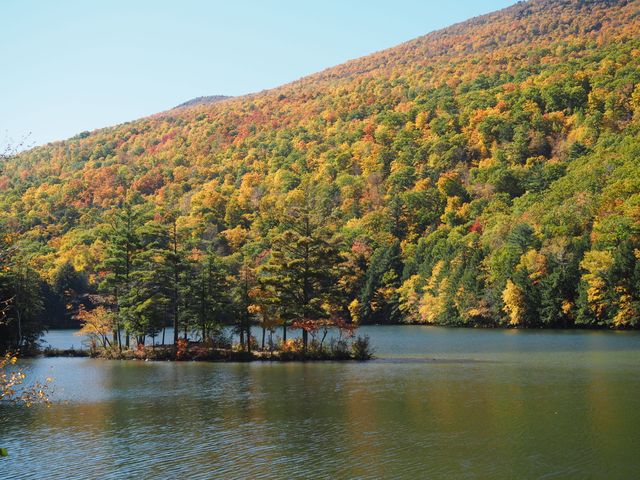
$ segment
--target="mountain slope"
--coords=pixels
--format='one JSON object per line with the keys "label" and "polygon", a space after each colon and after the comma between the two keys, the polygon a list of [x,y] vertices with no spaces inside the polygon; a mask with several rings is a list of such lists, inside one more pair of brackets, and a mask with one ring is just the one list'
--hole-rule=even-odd
{"label": "mountain slope", "polygon": [[89,274],[94,284],[104,250],[107,215],[125,200],[180,209],[179,226],[197,237],[204,229],[219,232],[225,255],[249,248],[268,254],[279,213],[312,185],[317,207],[341,236],[351,270],[347,290],[351,316],[365,322],[410,321],[444,324],[541,326],[572,325],[634,327],[640,324],[640,86],[640,1],[534,0],[468,21],[265,92],[185,107],[32,150],[6,162],[0,177],[0,203],[7,228],[21,232],[21,251],[33,253],[30,262],[48,279],[66,262]]}

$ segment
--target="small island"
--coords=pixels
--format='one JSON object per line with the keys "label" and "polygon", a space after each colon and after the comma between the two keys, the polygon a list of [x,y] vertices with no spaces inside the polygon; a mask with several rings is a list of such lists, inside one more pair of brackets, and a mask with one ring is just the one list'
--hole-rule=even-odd
{"label": "small island", "polygon": [[325,345],[313,340],[305,350],[300,339],[290,340],[273,345],[269,348],[246,349],[242,345],[229,343],[219,344],[209,339],[203,342],[180,339],[177,345],[139,345],[134,349],[121,350],[102,346],[85,349],[68,348],[70,349],[46,348],[36,352],[47,357],[85,357],[120,360],[165,361],[245,362],[256,361],[345,361],[349,360],[364,361],[373,359],[373,349],[368,336],[356,336],[358,337],[333,339]]}
{"label": "small island", "polygon": [[[368,335],[356,335],[357,325],[331,321],[294,323],[293,327],[302,329],[303,333],[302,338],[283,339],[278,337],[274,340],[274,330],[269,330],[268,342],[264,328],[261,345],[249,332],[235,330],[239,335],[240,343],[234,343],[234,330],[218,325],[207,332],[207,336],[197,340],[189,340],[186,334],[171,344],[164,343],[164,331],[162,343],[156,344],[153,336],[151,345],[145,343],[146,336],[138,337],[135,347],[128,346],[130,339],[126,341],[124,346],[118,342],[118,332],[111,332],[110,313],[100,306],[89,312],[82,310],[83,327],[74,334],[85,338],[83,343],[89,348],[32,348],[28,353],[50,357],[86,357],[119,360],[167,361],[203,361],[216,362],[235,361],[239,362],[258,361],[340,361],[351,360],[364,361],[373,358],[373,349]],[[283,333],[286,338],[287,328],[283,327]],[[304,333],[308,334],[306,342]]]}

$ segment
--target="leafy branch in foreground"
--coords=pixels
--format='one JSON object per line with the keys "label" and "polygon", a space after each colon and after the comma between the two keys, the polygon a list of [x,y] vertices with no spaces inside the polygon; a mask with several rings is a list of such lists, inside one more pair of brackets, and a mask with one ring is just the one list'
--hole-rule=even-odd
{"label": "leafy branch in foreground", "polygon": [[[36,404],[45,404],[48,408],[50,405],[50,385],[54,379],[47,377],[44,383],[36,382],[29,386],[25,386],[25,382],[27,375],[22,368],[17,366],[18,358],[15,354],[7,353],[2,357],[0,357],[0,405],[3,403],[8,403],[30,407]],[[0,456],[9,456],[6,448],[0,448]]]}
{"label": "leafy branch in foreground", "polygon": [[15,354],[7,353],[0,360],[0,402],[7,402],[15,404],[20,404],[30,407],[36,404],[44,404],[50,407],[50,385],[53,380],[51,377],[47,377],[44,383],[38,381],[30,385],[25,385],[27,375],[23,369],[17,366],[18,358]]}

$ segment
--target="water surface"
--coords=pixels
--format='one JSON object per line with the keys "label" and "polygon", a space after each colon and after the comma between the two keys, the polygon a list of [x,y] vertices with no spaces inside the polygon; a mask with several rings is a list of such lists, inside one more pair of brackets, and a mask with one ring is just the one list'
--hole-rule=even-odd
{"label": "water surface", "polygon": [[[55,404],[50,408],[21,409],[1,407],[0,445],[9,448],[11,456],[0,460],[0,478],[120,479],[127,478],[635,478],[640,467],[635,448],[640,444],[640,336],[630,332],[464,330],[411,326],[363,328],[376,347],[378,360],[366,363],[274,363],[228,364],[106,361],[86,359],[41,359],[30,361],[33,376],[55,378]],[[51,332],[48,339],[64,347],[67,340],[80,344],[69,332]]]}

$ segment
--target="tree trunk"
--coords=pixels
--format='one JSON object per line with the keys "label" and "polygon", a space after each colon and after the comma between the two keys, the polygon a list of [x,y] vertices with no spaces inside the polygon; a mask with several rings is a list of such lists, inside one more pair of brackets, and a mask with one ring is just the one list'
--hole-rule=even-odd
{"label": "tree trunk", "polygon": [[114,340],[114,344],[116,344],[120,352],[122,352],[122,344],[121,333],[120,320],[119,303],[118,290],[117,285],[114,289],[115,309],[115,321]]}
{"label": "tree trunk", "polygon": [[251,328],[250,323],[248,317],[247,320],[246,324],[247,334],[247,350],[250,354],[251,352]]}
{"label": "tree trunk", "polygon": [[18,335],[18,347],[22,347],[22,334],[21,317],[20,310],[18,307],[16,310],[17,317]]}
{"label": "tree trunk", "polygon": [[174,338],[174,345],[177,346],[179,335],[179,327],[178,323],[179,317],[179,311],[178,300],[179,294],[178,290],[179,286],[178,254],[177,225],[175,219],[173,222],[173,235],[174,273],[173,304],[173,316]]}
{"label": "tree trunk", "polygon": [[200,316],[202,331],[202,337],[201,341],[204,342],[206,338],[206,313],[207,309],[206,294],[206,285],[205,278],[203,272],[201,279],[201,307]]}
{"label": "tree trunk", "polygon": [[320,350],[322,350],[323,344],[325,340],[328,333],[328,329],[325,328],[323,334],[322,338],[320,342]]}
{"label": "tree trunk", "polygon": [[173,334],[174,340],[174,345],[177,345],[179,336],[178,314],[177,297],[177,292],[174,292],[174,303],[173,322],[174,336]]}

